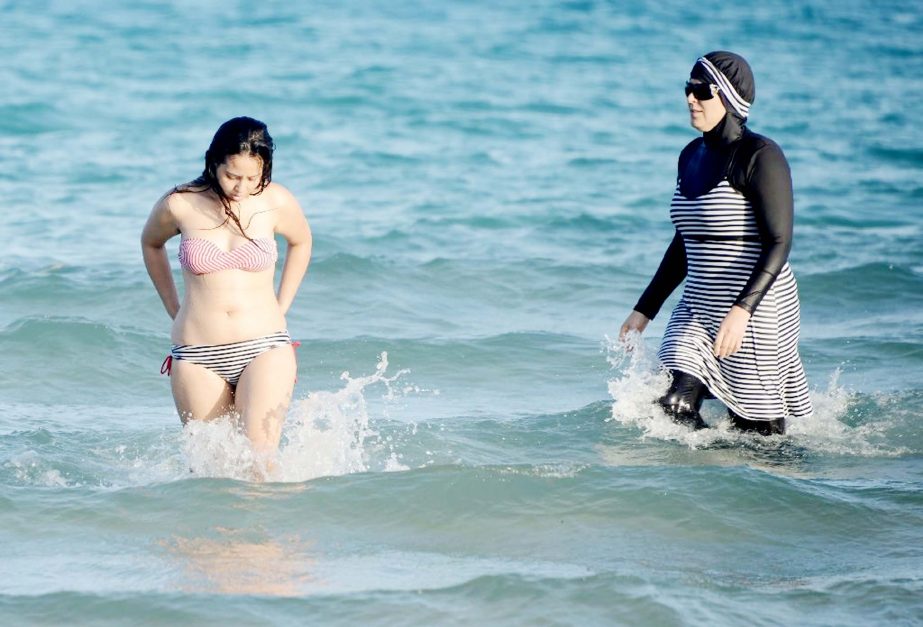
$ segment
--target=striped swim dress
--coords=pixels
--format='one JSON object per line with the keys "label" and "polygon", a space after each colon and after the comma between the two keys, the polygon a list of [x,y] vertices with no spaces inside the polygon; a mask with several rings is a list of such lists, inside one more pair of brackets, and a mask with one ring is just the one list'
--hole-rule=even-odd
{"label": "striped swim dress", "polygon": [[714,396],[741,417],[752,420],[769,420],[806,416],[812,413],[806,378],[798,351],[800,309],[795,278],[787,262],[753,313],[746,330],[741,351],[722,359],[714,357],[713,346],[720,325],[747,282],[762,250],[757,223],[750,202],[725,179],[704,195],[691,199],[682,195],[678,183],[671,205],[671,219],[684,240],[688,269],[683,293],[668,322],[658,356],[665,368],[684,372],[700,379]]}

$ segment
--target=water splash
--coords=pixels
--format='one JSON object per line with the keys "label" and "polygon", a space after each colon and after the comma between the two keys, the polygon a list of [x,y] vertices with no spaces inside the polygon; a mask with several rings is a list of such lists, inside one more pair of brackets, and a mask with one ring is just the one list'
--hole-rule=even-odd
{"label": "water splash", "polygon": [[[385,388],[384,399],[389,400],[396,396],[392,385],[408,370],[402,370],[389,377],[385,375],[388,365],[387,352],[382,352],[374,374],[352,379],[347,371],[340,376],[347,384],[336,392],[319,391],[294,404],[290,426],[283,435],[285,443],[280,453],[280,470],[278,479],[285,481],[303,481],[321,476],[340,475],[370,470],[370,447],[378,443],[378,434],[370,425],[365,389],[381,383]],[[396,453],[392,450],[386,469],[406,469],[396,462]]]}
{"label": "water splash", "polygon": [[70,487],[81,485],[65,478],[59,469],[50,466],[46,460],[33,450],[27,450],[8,459],[3,465],[4,471],[10,471],[17,482],[24,485],[30,485],[44,487]]}
{"label": "water splash", "polygon": [[267,473],[257,462],[247,437],[238,429],[235,417],[230,414],[210,421],[191,420],[183,427],[183,451],[192,474],[203,477],[223,477],[248,480],[258,479]]}
{"label": "water splash", "polygon": [[[212,421],[191,421],[184,429],[184,449],[191,472],[199,476],[224,477],[246,480],[268,480],[288,482],[300,482],[324,476],[333,476],[379,469],[387,471],[405,470],[392,438],[383,438],[371,427],[366,392],[373,386],[384,386],[383,400],[388,401],[412,388],[407,386],[395,391],[395,382],[408,371],[402,370],[390,376],[386,374],[388,366],[387,352],[382,352],[373,374],[355,378],[345,371],[340,378],[346,383],[340,390],[311,392],[306,398],[294,401],[290,409],[276,461],[269,466],[255,457],[248,440],[239,430],[231,416]],[[372,454],[386,456],[379,462],[373,463]]]}
{"label": "water splash", "polygon": [[693,431],[670,420],[655,401],[667,392],[670,384],[670,375],[657,364],[656,359],[647,352],[641,335],[636,332],[629,332],[622,341],[606,337],[607,360],[611,368],[621,370],[621,376],[609,381],[608,386],[609,394],[613,399],[611,420],[640,429],[644,438],[650,437],[659,439],[680,441],[694,448],[711,443],[715,437],[706,430]]}
{"label": "water splash", "polygon": [[710,428],[695,431],[675,423],[655,403],[669,389],[670,375],[659,366],[655,357],[647,351],[639,333],[631,332],[622,341],[606,337],[605,349],[610,367],[620,373],[607,384],[613,401],[610,420],[639,429],[643,437],[678,442],[691,448],[736,445],[762,448],[795,444],[816,453],[868,456],[893,456],[906,454],[908,449],[890,444],[883,435],[890,426],[887,420],[878,419],[852,426],[845,422],[857,401],[858,395],[839,384],[839,369],[831,375],[826,389],[815,389],[810,392],[815,411],[810,417],[788,421],[786,434],[766,437],[740,431],[733,428],[721,403],[706,400],[700,413]]}
{"label": "water splash", "polygon": [[[893,420],[883,412],[877,411],[865,421],[852,426],[847,422],[850,418],[863,420],[862,416],[856,413],[861,400],[860,395],[839,384],[840,369],[836,369],[830,376],[826,390],[815,389],[810,392],[815,412],[811,416],[791,421],[787,428],[787,434],[812,450],[825,453],[867,456],[896,456],[905,454],[911,451],[903,446],[895,446],[888,441],[887,432],[891,429]],[[887,404],[888,398],[883,398],[874,403],[876,410]]]}

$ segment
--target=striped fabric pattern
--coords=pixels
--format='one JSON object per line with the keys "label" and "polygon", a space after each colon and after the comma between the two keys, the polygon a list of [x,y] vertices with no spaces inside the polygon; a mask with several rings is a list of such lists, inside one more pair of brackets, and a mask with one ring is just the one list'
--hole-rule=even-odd
{"label": "striped fabric pattern", "polygon": [[704,57],[699,57],[696,62],[702,65],[711,79],[720,89],[726,95],[726,100],[739,115],[745,119],[748,117],[751,103],[741,97],[727,77],[710,61]]}
{"label": "striped fabric pattern", "polygon": [[787,263],[753,314],[745,334],[742,349],[732,356],[718,360],[713,353],[713,345],[719,326],[748,280],[761,252],[757,224],[749,201],[725,179],[705,195],[694,199],[683,197],[677,184],[671,208],[671,219],[684,239],[688,269],[684,290],[667,326],[658,356],[664,367],[689,373],[703,381],[714,396],[743,418],[762,420],[807,416],[813,412],[798,347],[800,310],[795,277]]}
{"label": "striped fabric pattern", "polygon": [[278,257],[276,242],[274,238],[255,238],[229,251],[225,251],[209,240],[201,238],[184,238],[180,241],[179,254],[179,262],[183,268],[197,275],[232,269],[257,272],[273,267]]}
{"label": "striped fabric pattern", "polygon": [[245,368],[255,357],[271,349],[291,344],[291,339],[288,331],[283,331],[255,339],[231,343],[214,345],[172,345],[171,355],[174,360],[188,361],[205,367],[214,372],[233,386],[237,384]]}

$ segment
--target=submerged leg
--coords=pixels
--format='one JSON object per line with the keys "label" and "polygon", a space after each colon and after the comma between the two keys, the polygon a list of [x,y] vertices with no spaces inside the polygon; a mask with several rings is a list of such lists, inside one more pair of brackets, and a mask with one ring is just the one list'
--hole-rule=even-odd
{"label": "submerged leg", "polygon": [[733,411],[728,409],[729,416],[734,427],[742,431],[755,432],[765,436],[777,434],[784,434],[785,428],[785,421],[784,417],[771,420],[753,420],[741,417]]}
{"label": "submerged leg", "polygon": [[707,427],[699,412],[703,401],[709,397],[708,389],[700,380],[693,376],[678,370],[671,370],[673,380],[670,388],[666,394],[657,401],[673,421],[681,424],[685,424],[695,429],[701,429]]}
{"label": "submerged leg", "polygon": [[243,429],[251,441],[255,452],[261,457],[271,461],[278,447],[282,428],[293,392],[296,370],[295,356],[291,345],[286,344],[266,351],[254,358],[245,369],[239,380],[236,392],[236,406],[241,418]]}

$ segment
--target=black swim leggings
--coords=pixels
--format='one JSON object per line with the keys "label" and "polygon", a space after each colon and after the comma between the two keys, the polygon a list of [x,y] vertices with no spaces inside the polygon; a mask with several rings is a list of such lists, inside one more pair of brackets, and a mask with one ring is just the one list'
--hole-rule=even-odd
{"label": "black swim leggings", "polygon": [[[709,398],[714,398],[704,383],[694,376],[678,370],[670,370],[673,380],[668,392],[657,401],[663,409],[674,421],[689,425],[696,429],[705,428],[706,424],[699,413],[703,401]],[[779,434],[784,433],[785,425],[784,418],[772,420],[752,420],[741,417],[728,407],[728,413],[733,425],[740,430],[749,431],[754,431],[763,435]]]}

